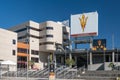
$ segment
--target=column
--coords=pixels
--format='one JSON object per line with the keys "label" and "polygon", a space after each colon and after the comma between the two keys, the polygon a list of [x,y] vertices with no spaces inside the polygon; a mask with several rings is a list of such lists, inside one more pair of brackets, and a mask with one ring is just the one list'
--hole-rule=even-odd
{"label": "column", "polygon": [[104,61],[103,65],[104,63],[104,70],[106,70],[106,65],[105,67],[106,60],[105,49],[103,53],[104,55],[103,54]]}
{"label": "column", "polygon": [[70,49],[69,58],[71,61],[72,57],[72,44],[70,44]]}
{"label": "column", "polygon": [[[75,49],[77,49],[77,43],[75,43]],[[76,42],[77,38],[77,36],[75,39]]]}
{"label": "column", "polygon": [[87,50],[87,58],[86,56],[87,60],[87,69],[88,71],[88,66],[89,62],[88,58],[89,50]]}
{"label": "column", "polygon": [[[90,50],[90,67],[87,68],[90,70],[92,70],[92,63],[93,65],[92,58],[92,52]],[[93,41],[91,36],[90,41],[90,49],[92,49],[92,41]]]}
{"label": "column", "polygon": [[88,66],[88,70],[92,70],[92,63],[93,65],[92,58],[92,52],[90,52],[90,65]]}
{"label": "column", "polygon": [[2,67],[0,62],[0,80],[2,77]]}
{"label": "column", "polygon": [[74,56],[75,60],[75,64],[77,67],[77,56]]}
{"label": "column", "polygon": [[53,59],[55,66],[56,69],[56,55],[54,51],[53,55],[54,57],[54,61]]}
{"label": "column", "polygon": [[65,57],[61,56],[61,63],[64,64],[64,58]]}
{"label": "column", "polygon": [[115,61],[114,62],[115,58],[115,52],[113,50],[112,55],[112,60],[113,64]]}
{"label": "column", "polygon": [[90,52],[90,65],[94,64],[92,62],[92,52]]}

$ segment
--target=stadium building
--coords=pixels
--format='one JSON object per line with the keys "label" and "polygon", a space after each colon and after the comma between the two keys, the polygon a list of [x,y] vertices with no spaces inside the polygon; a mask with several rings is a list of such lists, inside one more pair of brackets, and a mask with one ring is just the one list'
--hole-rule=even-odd
{"label": "stadium building", "polygon": [[[116,48],[111,49],[107,49],[107,44],[106,46],[107,40],[105,39],[94,39],[94,37],[98,36],[98,13],[96,12],[89,12],[91,13],[86,13],[71,15],[71,37],[74,39],[73,42],[75,44],[75,48],[72,50],[72,54],[75,58],[76,64],[77,62],[77,67],[81,67],[84,66],[89,70],[111,70],[111,63],[113,68],[113,65],[115,69],[115,66],[118,67],[119,67],[118,65],[120,64],[119,62],[120,60],[119,49],[114,49]],[[91,46],[86,49],[81,50],[77,48],[77,44],[88,44]]]}
{"label": "stadium building", "polygon": [[[90,12],[92,13],[88,13],[73,15],[71,15],[71,36],[70,33],[70,27],[63,24],[59,22],[49,21],[38,23],[33,21],[29,21],[10,28],[9,30],[13,31],[17,33],[18,33],[18,42],[22,42],[23,43],[18,43],[18,61],[19,66],[23,64],[22,63],[20,64],[19,58],[22,57],[27,57],[27,55],[25,55],[23,56],[19,51],[24,51],[23,48],[26,51],[26,47],[22,46],[25,48],[20,47],[20,45],[29,45],[28,51],[26,52],[24,53],[29,54],[29,61],[33,61],[39,68],[39,69],[43,69],[47,67],[50,56],[50,54],[54,54],[57,65],[65,65],[65,61],[69,56],[70,58],[70,52],[72,55],[72,59],[74,59],[75,63],[74,67],[75,66],[80,67],[84,66],[89,70],[111,70],[111,68],[107,66],[112,63],[118,66],[120,60],[119,49],[107,49],[107,44],[106,46],[107,41],[105,39],[101,39],[95,40],[92,38],[98,35],[98,13],[96,12]],[[77,44],[83,44],[86,43],[90,44],[90,46],[88,49],[84,49],[82,50],[77,48]],[[75,44],[75,48],[71,49],[70,48],[70,36],[74,38],[74,41],[71,41],[71,43]],[[56,46],[61,46],[62,50],[62,51],[57,49],[58,47]],[[25,64],[27,62],[24,62],[24,66]],[[100,45],[101,43],[102,45],[102,46]],[[88,27],[91,26],[93,27]]]}

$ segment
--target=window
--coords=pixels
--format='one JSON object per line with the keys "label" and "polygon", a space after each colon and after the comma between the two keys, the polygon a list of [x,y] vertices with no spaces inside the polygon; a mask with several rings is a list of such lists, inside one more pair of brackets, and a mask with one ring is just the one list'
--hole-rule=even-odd
{"label": "window", "polygon": [[31,54],[36,55],[40,54],[39,53],[39,51],[35,50],[31,50]]}
{"label": "window", "polygon": [[39,31],[39,29],[32,27],[29,28],[36,31]]}
{"label": "window", "polygon": [[46,29],[53,30],[53,27],[46,27]]}
{"label": "window", "polygon": [[44,43],[39,43],[39,45],[45,45],[49,44],[53,45],[55,43],[51,42],[42,42]]}
{"label": "window", "polygon": [[36,38],[39,39],[39,36],[31,35],[30,33],[30,37]]}
{"label": "window", "polygon": [[13,44],[16,44],[16,40],[14,38],[13,40]]}
{"label": "window", "polygon": [[41,28],[38,30],[41,31],[45,30],[45,27]]}
{"label": "window", "polygon": [[21,36],[17,38],[19,39],[23,39],[27,37],[25,34],[24,36]]}
{"label": "window", "polygon": [[53,35],[46,35],[46,37],[53,37]]}
{"label": "window", "polygon": [[43,39],[45,37],[41,36],[40,35],[39,39]]}
{"label": "window", "polygon": [[39,62],[39,59],[34,57],[31,57],[31,61],[35,62]]}
{"label": "window", "polygon": [[27,49],[19,48],[18,47],[18,52],[23,53],[27,53]]}
{"label": "window", "polygon": [[14,49],[12,52],[13,55],[16,55],[16,51]]}
{"label": "window", "polygon": [[18,61],[27,61],[27,57],[23,57],[19,56],[17,58]]}
{"label": "window", "polygon": [[2,59],[0,59],[0,61],[5,61]]}
{"label": "window", "polygon": [[14,31],[18,33],[19,32],[21,32],[27,30],[27,28],[24,28]]}

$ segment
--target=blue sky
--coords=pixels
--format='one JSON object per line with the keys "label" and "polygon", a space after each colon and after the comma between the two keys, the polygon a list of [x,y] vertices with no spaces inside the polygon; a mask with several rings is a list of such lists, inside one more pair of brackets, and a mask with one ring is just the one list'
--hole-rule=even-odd
{"label": "blue sky", "polygon": [[118,48],[120,48],[120,7],[120,1],[118,0],[0,0],[0,27],[3,28],[8,28],[15,25],[25,22],[29,20],[32,20],[38,22],[43,22],[49,20],[58,21],[62,21],[68,19],[70,19],[70,15],[72,14],[76,14],[88,12],[92,12],[97,11],[99,15],[99,36],[94,38],[106,38],[107,40],[107,46],[108,48],[112,48],[112,34],[114,34],[115,47]]}

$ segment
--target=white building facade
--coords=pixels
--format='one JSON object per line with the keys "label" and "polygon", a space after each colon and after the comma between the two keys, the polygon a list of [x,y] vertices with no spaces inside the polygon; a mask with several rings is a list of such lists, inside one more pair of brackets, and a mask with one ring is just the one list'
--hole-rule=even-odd
{"label": "white building facade", "polygon": [[[10,31],[0,28],[0,62],[4,61],[8,61],[9,60],[17,64],[17,33]],[[10,69],[11,71],[11,68]]]}
{"label": "white building facade", "polygon": [[[18,33],[18,41],[21,42],[25,42],[25,44],[28,40],[29,46],[29,57],[30,55],[29,60],[30,60],[34,61],[36,65],[40,67],[40,69],[42,69],[47,65],[48,61],[48,56],[50,53],[54,53],[54,52],[56,49],[55,44],[62,45],[60,46],[66,47],[64,46],[69,46],[68,41],[69,43],[70,29],[69,27],[62,24],[56,23],[58,22],[51,21],[47,21],[42,23],[38,23],[33,21],[28,21],[28,22],[12,27],[8,30],[10,30]],[[68,43],[66,44],[63,43]]]}
{"label": "white building facade", "polygon": [[12,62],[16,62],[17,58],[16,60],[17,56],[16,58],[17,55],[16,53],[17,51],[17,33],[10,31],[0,28],[0,61],[9,60],[14,61]]}

